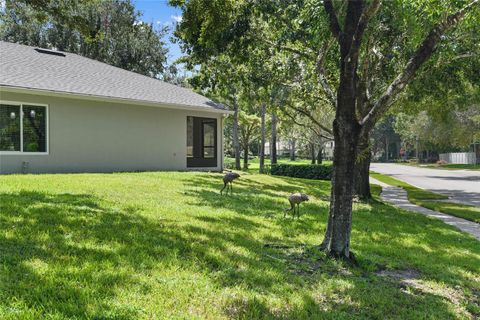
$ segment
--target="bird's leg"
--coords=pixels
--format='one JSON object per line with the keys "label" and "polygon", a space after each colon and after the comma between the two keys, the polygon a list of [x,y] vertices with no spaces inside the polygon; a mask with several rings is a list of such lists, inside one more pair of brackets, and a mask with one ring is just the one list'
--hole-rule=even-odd
{"label": "bird's leg", "polygon": [[[223,194],[223,190],[227,187],[227,183],[224,182],[224,185],[220,192],[221,194],[222,196]],[[228,187],[227,189],[227,194],[228,192]]]}
{"label": "bird's leg", "polygon": [[284,210],[284,218],[286,218],[287,211],[288,212],[293,210],[291,209],[295,210],[294,203],[290,202],[290,205],[291,207]]}
{"label": "bird's leg", "polygon": [[231,194],[233,193],[233,184],[234,183],[230,182],[230,186]]}
{"label": "bird's leg", "polygon": [[297,217],[299,220],[300,214],[299,208],[300,204],[301,203],[297,204]]}

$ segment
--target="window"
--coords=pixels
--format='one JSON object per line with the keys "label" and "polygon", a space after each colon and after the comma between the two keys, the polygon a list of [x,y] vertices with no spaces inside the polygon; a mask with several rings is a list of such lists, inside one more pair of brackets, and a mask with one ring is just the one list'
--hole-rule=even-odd
{"label": "window", "polygon": [[16,153],[20,152],[29,153],[48,153],[47,138],[47,107],[27,104],[0,103],[0,152],[12,152]]}
{"label": "window", "polygon": [[21,151],[21,135],[20,133],[21,129],[21,121],[20,113],[21,107],[12,105],[6,105],[0,104],[0,151]]}

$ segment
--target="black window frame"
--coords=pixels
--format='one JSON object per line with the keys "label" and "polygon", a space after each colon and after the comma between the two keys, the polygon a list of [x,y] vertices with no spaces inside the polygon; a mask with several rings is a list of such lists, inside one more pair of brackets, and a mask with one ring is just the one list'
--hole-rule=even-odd
{"label": "black window frame", "polygon": [[[20,108],[19,116],[20,126],[19,130],[20,138],[20,150],[0,150],[0,155],[49,155],[49,107],[47,104],[35,103],[27,103],[21,102],[0,100],[0,105],[11,106],[15,106]],[[45,151],[25,151],[24,122],[25,118],[24,107],[44,108],[44,127],[44,139]]]}

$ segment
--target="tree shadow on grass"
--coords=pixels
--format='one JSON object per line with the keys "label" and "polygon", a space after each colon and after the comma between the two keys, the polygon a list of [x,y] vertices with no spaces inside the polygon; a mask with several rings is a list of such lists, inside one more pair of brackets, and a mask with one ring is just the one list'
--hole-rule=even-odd
{"label": "tree shadow on grass", "polygon": [[[445,268],[445,265],[450,265],[455,254],[455,265],[460,266],[465,271],[478,275],[480,262],[480,245],[477,240],[453,227],[445,224],[440,220],[424,216],[417,213],[399,209],[386,204],[376,204],[374,217],[371,212],[360,209],[355,212],[353,218],[352,242],[354,249],[359,250],[367,261],[369,256],[375,256],[376,263],[395,268],[407,268],[412,267],[427,270],[431,273],[428,277],[432,279],[437,279],[441,278],[443,282],[456,286],[467,279],[460,275],[457,268]],[[465,255],[465,251],[471,254]]]}
{"label": "tree shadow on grass", "polygon": [[[104,201],[89,195],[75,194],[51,194],[23,191],[18,193],[0,194],[0,226],[5,232],[0,233],[0,266],[0,295],[3,306],[7,307],[11,303],[20,303],[28,307],[43,310],[51,315],[60,315],[64,317],[101,317],[106,314],[119,319],[135,319],[138,315],[135,310],[114,306],[110,303],[119,288],[128,288],[141,285],[134,275],[159,267],[158,263],[170,261],[180,268],[207,270],[215,275],[215,280],[223,287],[245,285],[253,291],[269,290],[278,279],[278,273],[284,272],[283,268],[269,262],[263,264],[259,255],[264,245],[252,239],[249,232],[262,225],[241,217],[236,217],[215,222],[214,218],[203,218],[204,223],[230,223],[229,230],[213,230],[192,224],[180,225],[162,220],[155,220],[144,217],[131,207],[119,208],[104,206]],[[231,251],[234,246],[243,248],[243,252]],[[262,268],[270,268],[270,273],[261,272]],[[236,230],[232,232],[232,225],[237,226]]]}
{"label": "tree shadow on grass", "polygon": [[[285,209],[290,207],[287,197],[290,193],[297,192],[304,192],[323,201],[326,195],[325,188],[320,187],[316,188],[307,182],[296,181],[292,178],[282,177],[275,183],[267,184],[269,185],[259,183],[251,179],[237,180],[234,183],[234,189],[233,194],[220,194],[221,185],[219,183],[221,175],[210,175],[208,176],[195,176],[195,178],[185,184],[186,189],[184,193],[195,198],[194,205],[206,205],[216,208],[221,208],[234,210],[243,215],[258,216],[259,214],[268,215],[283,216]],[[311,212],[306,208],[319,209],[323,210],[328,206],[313,205],[309,202],[302,204],[302,212]],[[280,185],[281,180],[286,183]]]}
{"label": "tree shadow on grass", "polygon": [[[201,177],[202,188],[185,190],[190,198],[194,198],[193,204],[206,205],[215,209],[228,207],[228,202],[234,202],[229,208],[237,212],[238,216],[191,215],[191,221],[182,224],[169,220],[152,219],[141,214],[134,204],[124,207],[115,207],[104,199],[82,194],[51,194],[26,191],[0,194],[0,283],[0,306],[6,307],[19,302],[30,308],[36,308],[47,314],[61,317],[135,319],[142,316],[137,310],[126,305],[111,304],[120,290],[144,289],[146,297],[150,294],[151,283],[138,279],[138,275],[146,273],[167,262],[177,268],[206,274],[220,289],[241,287],[249,293],[243,298],[227,298],[222,307],[226,317],[237,318],[347,318],[351,313],[367,318],[377,307],[371,303],[371,296],[384,296],[417,306],[418,310],[433,305],[440,315],[454,315],[442,297],[427,293],[413,297],[398,290],[395,283],[371,286],[370,282],[379,281],[375,275],[359,276],[355,272],[346,278],[343,274],[329,273],[322,267],[313,273],[305,274],[292,273],[291,267],[296,268],[296,264],[285,251],[264,247],[265,242],[251,235],[265,227],[260,212],[284,207],[274,187],[258,196],[253,209],[247,184],[239,188],[239,194],[225,199],[210,191],[216,182]],[[276,219],[277,224],[285,227],[284,239],[275,239],[292,246],[301,245],[293,237],[300,233],[319,232],[314,211],[326,209],[316,204],[308,204],[304,209],[307,214],[299,221]],[[348,283],[349,290],[326,297],[317,296],[312,289],[320,282],[329,281],[334,277],[341,283]],[[286,301],[293,292],[303,296],[300,302],[285,309],[283,303],[277,310],[257,296],[272,295]],[[397,310],[396,303],[384,302],[386,306],[380,310],[391,310],[392,314],[409,315],[408,307]],[[336,269],[336,262],[327,261],[325,268]],[[290,189],[279,189],[281,193]],[[364,295],[368,289],[370,296]],[[286,187],[280,183],[278,188]],[[341,294],[344,298],[336,299]]]}
{"label": "tree shadow on grass", "polygon": [[[433,221],[424,217],[418,217],[412,219],[411,213],[403,211],[372,199],[369,208],[365,208],[368,204],[363,204],[354,211],[353,249],[358,250],[366,256],[361,257],[363,267],[372,270],[372,263],[370,259],[374,260],[373,270],[387,266],[399,268],[407,268],[414,266],[429,271],[435,270],[432,274],[426,275],[425,279],[445,281],[452,285],[464,284],[466,279],[459,275],[455,269],[445,269],[444,266],[449,264],[449,251],[440,249],[435,252],[427,250],[424,246],[438,247],[438,242],[451,244],[458,250],[462,250],[476,243],[468,240],[463,244],[458,242],[459,233],[439,221]],[[216,209],[225,208],[247,217],[262,216],[261,212],[280,209],[278,198],[289,192],[300,191],[322,196],[326,196],[329,191],[322,188],[324,181],[317,188],[316,183],[283,177],[275,177],[283,183],[270,184],[266,187],[261,188],[261,194],[251,193],[252,187],[250,182],[246,179],[237,184],[237,193],[230,197],[217,195],[214,190],[217,186],[216,176],[202,176],[191,181],[191,187],[197,189],[186,191],[189,195],[197,199],[193,204],[206,205]],[[328,205],[323,207],[316,204],[309,204],[303,209],[309,213],[294,225],[291,221],[277,218],[276,224],[284,226],[290,230],[284,233],[284,238],[278,240],[289,246],[300,244],[287,236],[295,236],[304,232],[316,232],[311,226],[319,220],[315,213],[322,212],[320,220],[326,222]],[[474,272],[476,263],[471,256],[457,260],[467,271]],[[443,302],[443,297],[434,295],[430,296],[423,291],[424,300],[437,304]],[[258,301],[254,301],[246,307],[247,318],[255,315]],[[425,242],[416,246],[407,242],[416,236],[420,236]],[[442,266],[441,278],[434,276],[439,268],[431,267],[432,262]],[[385,241],[376,241],[365,235],[374,234]],[[294,318],[302,313],[300,309],[289,315]],[[407,294],[405,301],[418,301]],[[211,223],[218,223],[221,228],[225,224],[219,219]],[[448,313],[447,308],[439,307],[442,312]],[[355,296],[356,291],[352,290],[348,296]],[[424,256],[422,260],[418,260],[418,256]],[[358,279],[353,279],[356,287]],[[203,187],[198,190],[198,184]],[[388,263],[393,259],[395,263]],[[251,232],[256,232],[254,227]]]}
{"label": "tree shadow on grass", "polygon": [[[480,249],[476,239],[460,236],[458,230],[449,226],[438,220],[395,208],[373,199],[367,209],[365,204],[354,205],[352,243],[353,249],[368,250],[395,248],[400,250],[390,250],[389,255],[384,255],[385,265],[391,256],[415,265],[419,252],[424,252],[426,256],[431,256],[430,261],[445,262],[450,250],[464,250],[464,245]],[[307,192],[319,198],[328,194],[328,189],[324,186],[330,182],[274,176],[276,183],[270,183],[262,188],[262,192],[250,193],[251,185],[257,183],[248,179],[244,179],[233,196],[221,196],[215,192],[218,177],[214,175],[200,176],[190,182],[190,187],[201,185],[201,189],[187,191],[188,194],[199,200],[193,204],[207,205],[216,209],[227,209],[243,215],[254,217],[265,216],[265,213],[274,212],[273,218],[276,224],[283,228],[284,241],[299,234],[310,232],[318,232],[320,236],[324,233],[325,224],[328,214],[328,204],[308,203],[301,204],[303,215],[300,220],[283,219],[283,211],[287,204],[283,197],[290,192],[295,191]],[[457,260],[467,267],[469,271],[475,272],[474,267],[480,260],[476,257],[464,257]],[[407,237],[420,237],[423,242],[417,249],[415,245],[403,243]],[[382,242],[368,240],[370,234],[375,234]],[[437,250],[429,252],[423,248],[425,244]],[[451,273],[446,278],[455,279],[456,274]],[[358,234],[365,241],[356,241]],[[459,242],[460,238],[465,239],[464,243]],[[442,269],[442,273],[450,273]],[[318,229],[311,228],[316,225]]]}

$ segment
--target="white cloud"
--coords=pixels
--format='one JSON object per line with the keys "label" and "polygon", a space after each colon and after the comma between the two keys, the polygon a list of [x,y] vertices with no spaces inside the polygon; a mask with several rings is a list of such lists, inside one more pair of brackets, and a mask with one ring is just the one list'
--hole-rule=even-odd
{"label": "white cloud", "polygon": [[176,23],[180,23],[182,21],[182,17],[181,15],[175,16],[177,15],[171,15],[171,19],[175,21]]}

